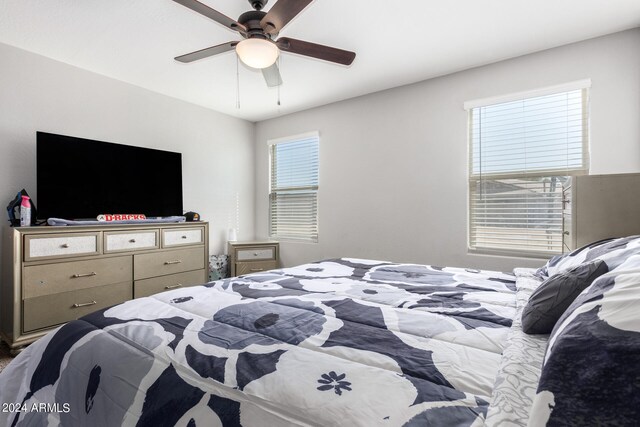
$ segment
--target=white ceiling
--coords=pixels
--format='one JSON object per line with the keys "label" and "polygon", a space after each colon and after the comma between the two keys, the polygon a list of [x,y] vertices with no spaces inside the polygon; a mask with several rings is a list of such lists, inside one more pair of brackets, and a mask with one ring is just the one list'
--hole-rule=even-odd
{"label": "white ceiling", "polygon": [[[282,55],[281,72],[284,82],[281,91],[282,106],[277,106],[277,90],[266,86],[260,72],[240,66],[240,109],[236,107],[236,58],[233,52],[189,64],[175,63],[174,56],[240,38],[236,33],[170,0],[0,0],[0,42],[5,43],[151,90],[245,119],[257,121],[525,54],[606,34],[640,26],[640,0],[315,0],[279,34],[354,51],[358,54],[352,66],[346,67],[286,53]],[[251,7],[246,0],[200,0],[234,19]],[[271,0],[265,9],[269,9],[276,0]]]}

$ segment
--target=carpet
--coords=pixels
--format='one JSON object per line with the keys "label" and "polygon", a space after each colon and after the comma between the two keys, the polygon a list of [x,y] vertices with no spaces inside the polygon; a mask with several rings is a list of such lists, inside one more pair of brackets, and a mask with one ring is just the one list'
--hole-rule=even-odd
{"label": "carpet", "polygon": [[0,372],[11,362],[13,358],[9,353],[9,348],[6,343],[2,342],[0,342]]}

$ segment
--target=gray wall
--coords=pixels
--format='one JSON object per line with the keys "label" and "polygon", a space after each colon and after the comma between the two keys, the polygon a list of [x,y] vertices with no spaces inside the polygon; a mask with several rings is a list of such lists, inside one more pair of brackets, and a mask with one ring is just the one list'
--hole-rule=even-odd
{"label": "gray wall", "polygon": [[35,195],[35,130],[39,130],[183,152],[185,209],[198,210],[211,224],[211,253],[221,253],[227,228],[238,227],[240,240],[267,237],[268,195],[267,140],[319,129],[321,136],[320,243],[314,244],[282,242],[282,260],[288,265],[330,257],[348,256],[500,269],[541,264],[536,260],[468,254],[466,249],[467,199],[467,116],[462,107],[464,101],[538,88],[591,77],[591,135],[592,173],[640,172],[640,28],[450,75],[266,121],[256,125],[26,52],[0,43],[1,72],[0,77],[0,199],[7,203],[22,186]]}
{"label": "gray wall", "polygon": [[259,238],[268,236],[268,159],[267,140],[314,130],[320,130],[319,244],[281,242],[281,253],[285,266],[331,257],[345,256],[507,270],[517,266],[539,266],[542,260],[469,254],[467,247],[467,115],[463,108],[464,101],[535,89],[587,78],[592,78],[591,103],[591,172],[599,174],[640,171],[640,28],[457,73],[258,123],[256,131],[256,231]]}
{"label": "gray wall", "polygon": [[228,116],[65,64],[0,43],[0,200],[3,209],[23,186],[33,196],[37,205],[35,166],[35,131],[44,131],[120,143],[181,152],[183,156],[183,188],[185,209],[199,212],[204,220],[211,221],[211,253],[222,253],[226,240],[226,230],[231,227],[239,228],[239,238],[249,239],[254,237],[254,155],[255,127],[253,123]]}

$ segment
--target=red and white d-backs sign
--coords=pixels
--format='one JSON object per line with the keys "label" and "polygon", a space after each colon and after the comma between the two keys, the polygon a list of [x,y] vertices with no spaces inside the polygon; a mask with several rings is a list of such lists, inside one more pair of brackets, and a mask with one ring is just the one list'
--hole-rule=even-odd
{"label": "red and white d-backs sign", "polygon": [[147,217],[143,214],[102,214],[97,217],[97,221],[107,221],[105,222],[113,221],[136,220],[143,220]]}

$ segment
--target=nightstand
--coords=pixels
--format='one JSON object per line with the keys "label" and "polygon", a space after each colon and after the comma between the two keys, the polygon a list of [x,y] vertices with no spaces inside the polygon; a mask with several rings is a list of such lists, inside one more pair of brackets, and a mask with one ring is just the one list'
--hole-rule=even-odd
{"label": "nightstand", "polygon": [[278,268],[279,260],[279,243],[271,241],[256,241],[252,242],[228,242],[228,251],[230,259],[230,272],[232,277],[238,276],[251,273],[270,270]]}

